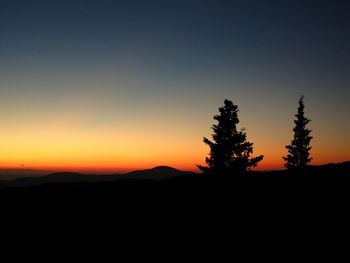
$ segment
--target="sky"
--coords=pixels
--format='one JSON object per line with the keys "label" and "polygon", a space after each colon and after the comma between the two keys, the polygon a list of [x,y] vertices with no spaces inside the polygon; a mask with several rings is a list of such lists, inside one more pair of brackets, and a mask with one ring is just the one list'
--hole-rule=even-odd
{"label": "sky", "polygon": [[239,106],[239,127],[245,127],[248,140],[254,143],[254,155],[265,155],[257,169],[265,170],[283,168],[282,156],[286,154],[285,146],[291,142],[294,116],[297,110],[299,95],[305,95],[305,114],[311,121],[308,126],[312,131],[312,165],[350,160],[350,102],[350,4],[346,1],[189,1],[124,1],[86,0],[34,1],[0,0],[0,168],[29,168],[122,171],[165,165],[187,170],[196,170],[196,164],[203,164],[209,149],[202,141],[204,136],[210,137],[213,118],[226,97]]}

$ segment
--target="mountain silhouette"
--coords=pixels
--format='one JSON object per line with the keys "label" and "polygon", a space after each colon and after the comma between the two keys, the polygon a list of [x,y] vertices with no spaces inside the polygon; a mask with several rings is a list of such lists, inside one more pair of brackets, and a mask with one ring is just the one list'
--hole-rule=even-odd
{"label": "mountain silhouette", "polygon": [[346,162],[336,163],[330,163],[322,165],[314,166],[309,166],[308,169],[309,172],[314,172],[326,174],[330,174],[349,175],[350,173],[350,161],[344,161]]}
{"label": "mountain silhouette", "polygon": [[147,177],[152,176],[152,179],[160,179],[187,174],[193,174],[193,172],[179,170],[172,167],[166,166],[158,166],[153,168],[145,170],[138,170],[127,173],[126,176],[130,178],[139,178],[141,179]]}
{"label": "mountain silhouette", "polygon": [[[29,169],[25,170],[19,170],[23,172],[18,174],[16,169],[7,169],[10,173],[9,175],[3,174],[2,178],[6,178],[6,180],[0,180],[0,188],[15,187],[20,187],[40,185],[50,183],[72,183],[87,182],[91,183],[96,182],[109,182],[119,180],[137,179],[140,180],[158,180],[181,176],[182,175],[193,175],[197,173],[189,171],[182,171],[169,166],[159,166],[148,169],[132,171],[127,173],[115,174],[88,174],[73,172],[59,172],[48,174],[48,171],[32,170]],[[313,175],[317,174],[319,176],[325,175],[327,178],[331,173],[333,176],[342,175],[346,175],[350,174],[350,161],[347,161],[339,163],[331,163],[320,165],[311,165],[307,167],[307,172],[309,175]],[[265,175],[282,175],[288,172],[286,170],[271,170],[273,171],[257,172],[258,173],[262,173]],[[10,179],[12,175],[17,175],[22,177],[11,180]],[[3,171],[8,171],[4,169]]]}
{"label": "mountain silhouette", "polygon": [[105,182],[118,180],[137,179],[157,180],[161,179],[170,178],[176,176],[184,175],[195,174],[194,172],[184,171],[179,170],[168,166],[158,166],[153,168],[144,170],[138,170],[122,174],[88,174],[72,172],[58,172],[42,176],[16,178],[15,180],[0,181],[0,188],[13,187],[19,187],[40,185],[50,183],[67,183],[90,182]]}
{"label": "mountain silhouette", "polygon": [[[140,262],[148,259],[152,262],[179,262],[184,259],[193,262],[224,262],[269,260],[276,261],[305,258],[315,261],[329,257],[333,261],[346,257],[346,261],[350,260],[348,237],[350,236],[349,190],[350,182],[350,162],[335,164],[329,164],[308,167],[307,173],[293,174],[287,171],[261,172],[250,172],[244,175],[231,174],[227,176],[203,176],[199,174],[187,174],[173,168],[164,166],[132,172],[122,175],[88,175],[76,173],[56,173],[29,181],[25,178],[13,182],[32,183],[30,187],[16,187],[0,189],[0,197],[2,236],[0,242],[2,257],[8,253],[12,257],[22,254],[29,258],[60,256],[64,258],[95,258],[100,261],[111,258],[117,262]],[[143,180],[161,176],[163,180]]]}
{"label": "mountain silhouette", "polygon": [[44,170],[24,169],[0,169],[0,181],[7,180],[11,180],[19,178],[31,177],[35,177],[44,176],[49,174],[53,172],[51,171]]}

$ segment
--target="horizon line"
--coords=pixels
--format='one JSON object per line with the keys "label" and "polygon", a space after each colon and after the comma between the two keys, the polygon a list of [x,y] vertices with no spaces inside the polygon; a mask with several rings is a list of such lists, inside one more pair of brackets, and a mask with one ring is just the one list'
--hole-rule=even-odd
{"label": "horizon line", "polygon": [[[201,171],[196,167],[192,168],[188,167],[178,167],[170,165],[166,165],[162,164],[163,165],[157,165],[141,167],[105,167],[69,166],[19,166],[21,167],[15,166],[0,166],[0,170],[16,170],[14,171],[28,170],[48,172],[75,172],[88,173],[92,172],[103,173],[126,173],[139,170],[146,170],[161,166],[170,167],[182,171],[186,171],[198,173]],[[260,172],[269,171],[279,171],[286,170],[285,166],[277,166],[268,168],[267,167],[261,168],[257,167],[250,170],[254,171],[262,171]],[[317,166],[321,165],[342,163],[350,161],[350,160],[346,160],[338,162],[328,162],[324,163],[310,164],[310,166]]]}

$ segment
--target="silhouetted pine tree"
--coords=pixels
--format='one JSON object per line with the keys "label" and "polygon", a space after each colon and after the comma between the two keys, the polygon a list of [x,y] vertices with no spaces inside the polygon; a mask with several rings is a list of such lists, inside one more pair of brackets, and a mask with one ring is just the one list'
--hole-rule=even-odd
{"label": "silhouetted pine tree", "polygon": [[310,136],[311,130],[307,129],[306,126],[311,120],[304,116],[304,96],[301,96],[299,100],[298,114],[295,114],[296,119],[294,120],[295,126],[293,129],[294,133],[294,137],[290,145],[286,146],[288,152],[287,156],[283,157],[286,162],[284,166],[290,170],[297,169],[302,169],[306,167],[308,162],[309,163],[312,159],[309,154],[310,148],[311,150],[310,141],[314,137]]}
{"label": "silhouetted pine tree", "polygon": [[222,174],[230,172],[237,173],[241,173],[246,171],[251,167],[256,167],[258,163],[263,159],[263,155],[256,157],[251,157],[253,150],[253,143],[248,142],[246,139],[246,134],[242,128],[239,132],[236,125],[240,122],[237,115],[238,107],[232,103],[232,101],[226,99],[224,102],[224,106],[219,108],[220,114],[213,117],[219,123],[213,125],[212,128],[214,132],[212,136],[213,141],[206,138],[203,140],[205,144],[209,145],[210,149],[209,157],[206,157],[206,162],[208,166],[198,166],[200,170],[206,173]]}

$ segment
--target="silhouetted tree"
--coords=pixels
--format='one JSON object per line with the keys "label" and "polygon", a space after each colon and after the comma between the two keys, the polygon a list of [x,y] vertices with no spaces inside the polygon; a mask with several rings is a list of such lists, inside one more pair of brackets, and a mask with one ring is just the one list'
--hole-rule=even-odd
{"label": "silhouetted tree", "polygon": [[246,139],[246,133],[244,132],[244,128],[239,131],[237,129],[237,125],[239,121],[237,114],[238,110],[238,106],[233,104],[232,101],[226,99],[224,102],[224,106],[219,108],[220,114],[213,117],[219,123],[213,125],[212,128],[214,132],[212,136],[213,141],[206,138],[203,140],[205,144],[209,145],[210,149],[209,157],[206,157],[206,162],[208,166],[198,166],[200,170],[206,173],[222,174],[230,172],[239,173],[245,172],[251,167],[256,167],[258,163],[263,159],[263,155],[256,157],[251,157],[253,150],[253,143],[248,142]]}
{"label": "silhouetted tree", "polygon": [[297,169],[301,169],[305,168],[312,159],[309,152],[311,148],[310,141],[314,137],[310,136],[311,130],[307,129],[306,126],[311,120],[304,116],[304,96],[301,96],[299,100],[299,105],[297,114],[295,114],[296,119],[294,120],[295,126],[293,129],[294,134],[294,138],[291,142],[291,144],[286,146],[288,152],[287,156],[283,157],[286,162],[284,166],[290,170]]}

